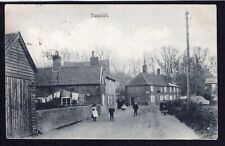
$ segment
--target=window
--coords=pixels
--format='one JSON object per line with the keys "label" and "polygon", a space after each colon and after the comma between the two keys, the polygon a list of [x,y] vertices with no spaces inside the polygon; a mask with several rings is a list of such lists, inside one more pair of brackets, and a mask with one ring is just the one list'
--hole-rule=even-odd
{"label": "window", "polygon": [[151,95],[151,102],[155,102],[155,96]]}
{"label": "window", "polygon": [[172,92],[172,87],[170,87],[170,92]]}
{"label": "window", "polygon": [[168,92],[166,90],[166,87],[164,87],[164,92]]}
{"label": "window", "polygon": [[163,87],[160,87],[161,93],[163,92]]}
{"label": "window", "polygon": [[170,95],[170,100],[173,100],[172,95]]}
{"label": "window", "polygon": [[165,95],[165,100],[168,100],[168,95]]}
{"label": "window", "polygon": [[71,103],[71,98],[69,97],[62,97],[62,102],[60,103],[64,106],[69,106]]}
{"label": "window", "polygon": [[176,87],[173,87],[174,91],[175,93],[176,91]]}
{"label": "window", "polygon": [[42,103],[42,99],[39,99],[38,97],[37,101],[38,103]]}
{"label": "window", "polygon": [[163,99],[163,97],[164,96],[160,95],[160,101],[164,100]]}
{"label": "window", "polygon": [[177,92],[179,92],[179,88],[177,88]]}
{"label": "window", "polygon": [[154,92],[154,89],[152,85],[151,88],[151,92]]}

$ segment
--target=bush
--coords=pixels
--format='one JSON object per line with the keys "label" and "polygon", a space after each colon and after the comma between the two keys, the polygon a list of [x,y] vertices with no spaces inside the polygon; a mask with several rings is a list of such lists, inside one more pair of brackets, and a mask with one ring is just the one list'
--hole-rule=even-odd
{"label": "bush", "polygon": [[197,131],[198,131],[205,134],[205,137],[212,138],[215,134],[217,131],[217,120],[218,122],[217,115],[217,107],[215,106],[208,106],[192,102],[189,105],[189,111],[187,116],[187,103],[186,101],[178,100],[176,101],[172,101],[168,102],[168,113],[170,114],[174,114],[180,121],[185,123],[189,126]]}

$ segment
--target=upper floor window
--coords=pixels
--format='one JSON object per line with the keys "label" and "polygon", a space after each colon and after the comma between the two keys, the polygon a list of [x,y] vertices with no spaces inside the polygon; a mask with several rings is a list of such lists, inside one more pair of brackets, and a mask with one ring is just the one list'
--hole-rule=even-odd
{"label": "upper floor window", "polygon": [[155,87],[151,86],[151,92],[154,92],[154,88]]}
{"label": "upper floor window", "polygon": [[172,92],[172,87],[170,87],[170,92]]}
{"label": "upper floor window", "polygon": [[174,92],[176,92],[176,87],[172,87],[174,88]]}
{"label": "upper floor window", "polygon": [[164,87],[164,92],[167,92],[166,87]]}

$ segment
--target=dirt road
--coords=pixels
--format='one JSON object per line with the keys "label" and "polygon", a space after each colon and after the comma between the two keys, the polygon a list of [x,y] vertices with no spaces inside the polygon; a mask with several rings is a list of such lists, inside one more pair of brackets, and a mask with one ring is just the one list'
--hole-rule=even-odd
{"label": "dirt road", "polygon": [[193,130],[189,128],[184,124],[178,121],[174,116],[168,115],[164,116],[158,109],[158,107],[154,106],[139,106],[138,116],[136,117],[133,116],[133,111],[131,107],[128,107],[126,111],[116,110],[115,115],[115,121],[109,121],[109,114],[101,115],[97,120],[97,122],[93,122],[92,119],[89,119],[67,127],[61,128],[63,129],[53,130],[42,134],[34,138],[43,139],[48,138],[61,139],[120,139],[201,139]]}

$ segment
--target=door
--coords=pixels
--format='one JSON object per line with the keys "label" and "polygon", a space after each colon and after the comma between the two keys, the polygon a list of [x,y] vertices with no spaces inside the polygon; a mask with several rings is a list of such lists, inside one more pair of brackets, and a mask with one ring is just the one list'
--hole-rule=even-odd
{"label": "door", "polygon": [[6,77],[5,80],[5,95],[6,95],[5,99],[6,123],[6,132],[7,138],[13,138],[24,137],[30,135],[32,131],[31,118],[31,96],[29,86],[31,82],[30,80],[26,80],[9,77]]}
{"label": "door", "polygon": [[131,105],[133,105],[135,101],[133,96],[132,98],[131,96]]}

